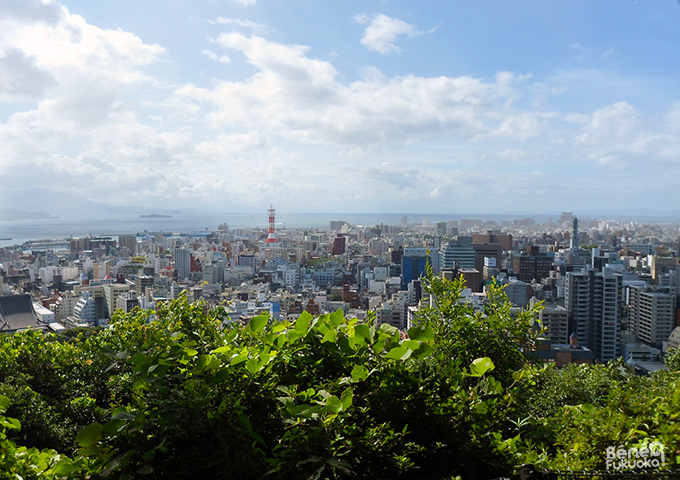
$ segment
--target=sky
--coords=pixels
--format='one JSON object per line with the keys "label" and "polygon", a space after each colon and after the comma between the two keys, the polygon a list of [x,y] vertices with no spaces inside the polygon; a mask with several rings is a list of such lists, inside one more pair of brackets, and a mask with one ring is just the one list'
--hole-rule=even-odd
{"label": "sky", "polygon": [[680,3],[675,0],[465,1],[183,0],[0,0],[0,199],[13,206],[47,191],[44,210],[53,213],[63,195],[107,204],[239,213],[265,210],[270,205],[288,212],[548,213],[585,210],[680,210]]}

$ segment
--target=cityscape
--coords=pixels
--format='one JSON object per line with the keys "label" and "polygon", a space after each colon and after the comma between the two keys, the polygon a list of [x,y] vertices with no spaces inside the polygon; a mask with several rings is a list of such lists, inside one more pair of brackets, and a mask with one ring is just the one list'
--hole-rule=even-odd
{"label": "cityscape", "polygon": [[564,212],[540,224],[530,217],[496,221],[468,218],[446,221],[410,223],[407,214],[395,225],[353,225],[339,218],[324,228],[286,228],[277,223],[273,206],[261,217],[267,228],[233,228],[223,223],[210,230],[187,233],[158,232],[31,241],[0,250],[2,293],[0,300],[0,331],[11,332],[33,327],[56,332],[66,329],[106,326],[117,310],[150,309],[185,294],[189,300],[205,302],[210,308],[227,305],[230,322],[247,323],[253,317],[267,312],[273,319],[295,321],[303,311],[316,315],[342,310],[344,315],[364,322],[372,311],[378,324],[387,323],[405,332],[412,327],[420,304],[426,300],[422,285],[428,263],[433,273],[453,280],[462,275],[466,286],[461,300],[484,312],[489,284],[502,285],[514,309],[523,309],[540,301],[544,307],[535,319],[546,339],[539,354],[544,361],[558,364],[606,362],[621,357],[643,373],[664,367],[663,356],[668,349],[680,347],[680,271],[678,259],[679,224],[577,218],[572,212]]}
{"label": "cityscape", "polygon": [[384,480],[667,479],[680,475],[680,0],[465,1],[351,0],[0,0],[0,478],[59,480],[105,479]]}

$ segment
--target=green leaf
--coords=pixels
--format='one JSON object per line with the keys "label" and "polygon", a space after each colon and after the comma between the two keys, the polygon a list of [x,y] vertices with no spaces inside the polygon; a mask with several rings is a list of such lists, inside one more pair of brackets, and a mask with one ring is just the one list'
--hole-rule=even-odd
{"label": "green leaf", "polygon": [[19,420],[15,418],[7,417],[6,416],[3,425],[6,427],[13,430],[20,430],[21,428],[21,424]]}
{"label": "green leaf", "polygon": [[276,322],[272,327],[272,332],[274,333],[278,333],[286,329],[286,325],[282,322]]}
{"label": "green leaf", "polygon": [[326,399],[326,406],[325,410],[329,410],[334,413],[338,413],[343,407],[342,401],[337,397],[337,396],[333,395]]}
{"label": "green leaf", "polygon": [[128,421],[136,419],[136,415],[124,411],[120,411],[113,415],[111,418],[115,420],[124,420]]}
{"label": "green leaf", "polygon": [[487,372],[493,370],[495,367],[493,363],[489,357],[482,357],[484,358],[479,358],[473,361],[470,367],[470,375],[475,377],[479,377],[483,375]]}
{"label": "green leaf", "polygon": [[268,315],[260,315],[251,319],[249,325],[251,330],[256,333],[260,333],[266,325],[269,319]]}
{"label": "green leaf", "polygon": [[387,334],[390,336],[392,336],[398,333],[398,329],[395,327],[387,323],[382,323],[379,328],[379,331]]}
{"label": "green leaf", "polygon": [[409,358],[412,354],[412,350],[402,346],[396,347],[391,349],[385,356],[385,358],[393,359],[398,360],[405,360]]}
{"label": "green leaf", "polygon": [[352,370],[351,375],[352,378],[354,382],[358,382],[363,380],[368,377],[369,373],[369,369],[362,365],[355,365]]}
{"label": "green leaf", "polygon": [[336,328],[344,322],[344,315],[342,310],[340,309],[339,309],[334,312],[330,314],[330,322],[334,329],[335,328]]}
{"label": "green leaf", "polygon": [[324,336],[321,341],[321,343],[330,342],[335,342],[337,338],[337,331],[335,330],[329,330]]}
{"label": "green leaf", "polygon": [[[227,333],[225,337],[225,341],[226,343],[230,343],[234,341],[236,338],[238,334],[238,333],[237,329],[234,328]],[[222,348],[224,347],[219,347]]]}
{"label": "green leaf", "polygon": [[102,431],[103,425],[99,423],[94,423],[87,426],[77,434],[76,438],[76,442],[79,446],[84,447],[88,447],[93,445],[97,442]]}
{"label": "green leaf", "polygon": [[71,459],[63,458],[51,469],[51,473],[61,476],[65,476],[70,474],[78,467]]}
{"label": "green leaf", "polygon": [[403,346],[410,349],[410,350],[415,351],[419,348],[420,348],[421,343],[419,341],[415,340],[404,340],[406,341],[402,342],[402,346]]}
{"label": "green leaf", "polygon": [[11,404],[11,400],[7,397],[3,395],[0,395],[0,413],[4,413],[6,410]]}
{"label": "green leaf", "polygon": [[246,368],[249,373],[254,374],[258,372],[261,368],[262,366],[262,362],[257,358],[250,358],[246,363]]}
{"label": "green leaf", "polygon": [[414,326],[407,331],[408,335],[410,339],[414,340],[418,340],[422,342],[431,342],[434,338],[434,331],[431,327],[427,326]]}
{"label": "green leaf", "polygon": [[289,330],[287,334],[287,337],[290,342],[293,342],[297,340],[302,337],[302,333],[300,331],[296,330]]}
{"label": "green leaf", "polygon": [[434,348],[430,345],[426,343],[422,343],[419,347],[419,348],[413,351],[413,356],[416,358],[421,359],[429,357],[433,352]]}
{"label": "green leaf", "polygon": [[353,398],[353,390],[350,386],[343,391],[343,392],[341,396],[341,400],[343,407],[344,410],[348,409],[352,404]]}
{"label": "green leaf", "polygon": [[354,336],[356,344],[370,344],[371,334],[369,325],[363,324],[359,324],[354,327]]}
{"label": "green leaf", "polygon": [[203,354],[198,357],[196,364],[196,370],[200,371],[204,369],[212,360],[212,356]]}
{"label": "green leaf", "polygon": [[230,361],[230,365],[234,366],[247,360],[248,360],[248,358],[247,354],[238,354],[234,356],[233,356]]}
{"label": "green leaf", "polygon": [[295,330],[299,332],[303,335],[307,333],[310,324],[313,318],[311,314],[307,311],[303,311],[301,315],[298,318],[295,323]]}
{"label": "green leaf", "polygon": [[226,345],[228,346],[223,346],[213,350],[211,353],[216,354],[228,353],[232,351],[233,347],[230,345]]}

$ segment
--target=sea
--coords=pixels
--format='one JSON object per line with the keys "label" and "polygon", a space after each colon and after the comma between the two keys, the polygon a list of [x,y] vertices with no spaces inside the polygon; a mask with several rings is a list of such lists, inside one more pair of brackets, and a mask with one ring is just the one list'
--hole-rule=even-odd
{"label": "sea", "polygon": [[[144,234],[150,232],[189,234],[198,234],[218,229],[219,224],[227,224],[230,229],[245,228],[268,228],[268,218],[266,213],[220,214],[175,213],[168,218],[146,217],[128,213],[96,215],[89,214],[73,215],[65,215],[59,218],[0,221],[0,247],[20,245],[28,241],[51,239],[78,238],[88,236],[116,236],[126,234]],[[456,220],[467,218],[498,221],[526,218],[530,215],[433,214],[403,213],[296,213],[276,212],[276,228],[316,229],[329,227],[331,221],[344,221],[354,225],[366,226],[385,225],[401,225],[404,216],[409,225]],[[548,215],[533,215],[537,223],[548,222]]]}

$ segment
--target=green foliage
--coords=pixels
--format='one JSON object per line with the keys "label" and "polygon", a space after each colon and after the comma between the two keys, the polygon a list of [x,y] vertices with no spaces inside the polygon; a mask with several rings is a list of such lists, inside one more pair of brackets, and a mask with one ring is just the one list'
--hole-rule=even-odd
{"label": "green foliage", "polygon": [[666,453],[666,468],[677,467],[680,463],[680,425],[678,421],[680,414],[680,378],[676,375],[666,376],[660,375],[652,378],[632,378],[627,382],[614,383],[609,393],[604,399],[601,405],[586,404],[563,407],[555,426],[557,453],[552,461],[552,465],[558,468],[591,469],[605,469],[605,455],[607,447],[641,448],[652,442],[661,442]]}
{"label": "green foliage", "polygon": [[561,469],[602,468],[607,446],[635,447],[658,441],[667,447],[667,468],[679,464],[680,376],[671,370],[646,378],[633,376],[622,362],[591,366],[541,367],[527,361],[536,334],[530,327],[535,310],[513,313],[501,289],[492,289],[485,312],[475,312],[458,300],[463,282],[447,282],[430,275],[427,286],[435,305],[423,311],[406,339],[395,327],[345,318],[341,311],[315,317],[305,312],[294,322],[277,322],[265,315],[252,318],[248,325],[230,324],[224,308],[207,310],[203,304],[191,304],[183,297],[157,310],[117,315],[107,330],[67,337],[30,332],[0,337],[0,474],[13,478],[221,478],[270,479],[372,478],[381,479],[494,478],[511,475],[513,468],[526,462]]}
{"label": "green foliage", "polygon": [[488,294],[489,303],[484,312],[475,312],[471,304],[461,301],[460,296],[465,284],[462,276],[453,282],[434,275],[428,262],[425,289],[433,299],[433,306],[419,309],[417,321],[420,325],[432,327],[436,335],[435,354],[438,362],[443,364],[452,363],[466,366],[476,358],[488,356],[496,367],[494,375],[506,385],[512,383],[512,374],[527,362],[527,353],[533,351],[537,334],[531,327],[540,305],[515,313],[511,312],[512,306],[501,287],[491,285]]}
{"label": "green foliage", "polygon": [[21,422],[15,418],[7,417],[3,415],[11,404],[11,400],[4,395],[0,395],[0,474],[2,478],[31,479],[67,479],[82,478],[83,473],[87,471],[87,464],[83,459],[75,461],[50,449],[29,448],[18,446],[8,438],[7,431],[21,431]]}
{"label": "green foliage", "polygon": [[668,370],[678,372],[680,371],[680,349],[669,349],[664,358],[664,362]]}

